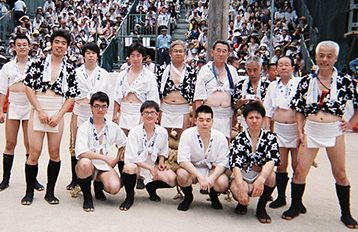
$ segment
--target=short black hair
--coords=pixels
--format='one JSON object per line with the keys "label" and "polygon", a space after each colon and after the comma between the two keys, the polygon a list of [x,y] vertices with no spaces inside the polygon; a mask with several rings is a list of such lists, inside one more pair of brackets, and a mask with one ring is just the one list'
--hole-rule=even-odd
{"label": "short black hair", "polygon": [[88,42],[90,43],[86,43],[82,48],[82,55],[85,56],[86,51],[89,50],[90,50],[96,53],[97,54],[97,58],[99,58],[100,54],[100,50],[97,44],[93,42]]}
{"label": "short black hair", "polygon": [[213,118],[213,111],[211,107],[207,105],[202,105],[198,107],[195,112],[195,118],[197,118],[199,113],[207,113],[211,114],[211,118]]}
{"label": "short black hair", "polygon": [[109,98],[107,94],[101,91],[97,91],[99,92],[94,93],[91,98],[90,101],[90,105],[93,106],[94,101],[106,102],[108,107],[109,105]]}
{"label": "short black hair", "polygon": [[132,52],[137,51],[142,54],[143,57],[145,57],[146,52],[146,48],[139,42],[135,42],[133,43],[128,47],[127,56],[129,57]]}
{"label": "short black hair", "polygon": [[230,56],[227,60],[227,63],[232,64],[236,61],[239,61],[239,58],[234,56]]}
{"label": "short black hair", "polygon": [[29,45],[30,45],[30,41],[29,37],[25,34],[19,33],[18,35],[17,33],[14,39],[14,44],[16,44],[16,40],[19,39],[26,39]]}
{"label": "short black hair", "polygon": [[267,67],[268,71],[272,66],[277,67],[277,63],[269,63]]}
{"label": "short black hair", "polygon": [[229,51],[230,47],[229,43],[223,40],[218,40],[214,42],[212,46],[212,50],[216,50],[215,49],[217,45],[218,44],[222,44],[227,46],[227,47]]}
{"label": "short black hair", "polygon": [[150,100],[145,101],[141,106],[140,111],[141,114],[145,109],[150,108],[155,108],[156,112],[159,112],[159,107],[158,103],[155,103],[157,102]]}
{"label": "short black hair", "polygon": [[277,60],[276,65],[277,65],[279,60],[283,58],[288,58],[290,60],[291,64],[291,66],[294,66],[295,65],[293,57],[289,56],[283,56],[281,57]]}
{"label": "short black hair", "polygon": [[257,112],[263,117],[265,117],[266,112],[264,107],[259,101],[255,101],[247,104],[244,108],[242,112],[245,119],[248,115],[250,112]]}
{"label": "short black hair", "polygon": [[55,30],[52,34],[50,38],[50,43],[52,44],[56,36],[57,37],[61,37],[65,38],[67,42],[67,46],[69,46],[71,42],[71,35],[69,31],[70,30],[59,29],[57,30]]}

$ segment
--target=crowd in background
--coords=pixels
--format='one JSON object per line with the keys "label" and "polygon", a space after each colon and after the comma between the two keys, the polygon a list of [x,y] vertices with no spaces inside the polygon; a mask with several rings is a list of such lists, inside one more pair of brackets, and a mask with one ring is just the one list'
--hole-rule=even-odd
{"label": "crowd in background", "polygon": [[[304,17],[298,18],[291,1],[277,0],[272,10],[270,0],[231,0],[229,8],[228,40],[231,47],[231,56],[238,58],[238,70],[242,69],[248,56],[254,54],[260,56],[264,62],[264,76],[269,65],[276,62],[280,56],[285,55],[294,57],[296,67],[295,74],[300,77],[305,71],[305,63],[300,52],[301,35],[303,34],[305,41],[309,43],[309,27]],[[81,48],[85,43],[95,41],[100,46],[102,54],[108,43],[115,34],[123,19],[128,14],[134,0],[102,0],[98,2],[94,0],[47,0],[43,6],[38,6],[35,16],[32,20],[26,14],[19,18],[13,32],[12,37],[17,33],[25,33],[31,38],[32,48],[30,52],[31,59],[46,56],[50,51],[50,34],[57,29],[69,29],[73,36],[73,40],[68,50],[68,57],[78,66],[83,63]],[[139,35],[155,34],[156,28],[160,32],[163,27],[168,28],[168,35],[172,34],[176,26],[178,17],[185,17],[188,24],[188,29],[185,35],[188,48],[187,63],[195,67],[207,62],[208,24],[209,0],[162,0],[158,1],[150,0],[140,0],[137,5],[130,24],[130,32]],[[180,4],[186,4],[186,15],[180,15]],[[13,40],[10,39],[8,50],[2,52],[12,54]],[[274,21],[271,23],[271,11],[274,11]],[[0,0],[0,10],[5,1]],[[273,24],[273,36],[271,37],[271,24]]]}

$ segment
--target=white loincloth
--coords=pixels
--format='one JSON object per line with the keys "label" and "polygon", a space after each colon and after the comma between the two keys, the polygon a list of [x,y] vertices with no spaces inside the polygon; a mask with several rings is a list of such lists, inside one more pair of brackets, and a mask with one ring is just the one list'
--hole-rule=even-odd
{"label": "white loincloth", "polygon": [[122,128],[129,130],[136,126],[140,124],[141,114],[140,115],[140,110],[141,104],[139,103],[133,103],[121,102],[120,113],[119,126]]}
{"label": "white loincloth", "polygon": [[233,115],[233,109],[230,107],[225,108],[219,107],[212,107],[214,114],[214,122],[212,128],[218,130],[224,134],[226,138],[231,138],[231,118]]}
{"label": "white loincloth", "polygon": [[8,115],[8,119],[15,120],[29,120],[31,108],[31,105],[25,93],[26,92],[11,92],[10,90],[9,95],[9,104],[7,113]]}
{"label": "white loincloth", "polygon": [[307,148],[315,148],[334,147],[336,143],[336,137],[342,135],[343,135],[343,132],[340,128],[340,126],[341,122],[339,121],[328,123],[323,123],[307,120],[304,129],[305,133],[307,136]]}
{"label": "white loincloth", "polygon": [[[36,95],[37,99],[40,105],[49,118],[57,114],[61,108],[63,104],[63,97],[46,96]],[[54,126],[56,127],[51,127],[47,124],[45,124],[41,123],[38,114],[38,113],[34,108],[33,121],[33,130],[36,131],[49,132],[53,132],[57,133],[58,131],[58,125]]]}
{"label": "white loincloth", "polygon": [[[153,181],[153,177],[151,173],[148,169],[142,168],[140,168],[140,176],[144,178],[145,182],[148,183]],[[155,167],[155,162],[151,160],[151,155],[148,154],[147,159],[146,158],[145,163],[149,164],[151,167]]]}
{"label": "white loincloth", "polygon": [[80,104],[76,103],[74,104],[73,113],[78,116],[77,119],[77,127],[78,127],[84,123],[84,122],[88,120],[88,119],[92,114],[90,104]]}
{"label": "white loincloth", "polygon": [[165,127],[166,128],[178,128],[183,129],[184,117],[185,114],[189,114],[190,112],[189,104],[172,105],[167,103],[163,102],[160,107],[161,112],[162,110],[161,122],[161,126]]}
{"label": "white loincloth", "polygon": [[247,182],[248,186],[248,193],[251,197],[251,189],[254,182],[259,176],[260,174],[260,172],[255,171],[251,171],[247,172],[243,171],[240,173],[242,173],[242,177],[245,182]]}
{"label": "white loincloth", "polygon": [[110,167],[109,166],[106,162],[102,160],[93,159],[91,160],[94,167],[94,171],[93,180],[96,180],[98,175],[100,171],[110,171]]}
{"label": "white loincloth", "polygon": [[288,148],[296,148],[298,134],[297,127],[297,123],[289,124],[280,123],[275,121],[274,124],[274,130],[277,135],[278,139],[279,147]]}

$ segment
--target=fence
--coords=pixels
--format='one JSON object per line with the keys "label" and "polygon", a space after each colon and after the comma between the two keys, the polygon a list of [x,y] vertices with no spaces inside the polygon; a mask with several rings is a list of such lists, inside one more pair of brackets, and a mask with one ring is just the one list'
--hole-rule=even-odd
{"label": "fence", "polygon": [[6,41],[12,31],[14,27],[13,15],[13,11],[12,10],[8,12],[0,18],[0,37],[1,41]]}

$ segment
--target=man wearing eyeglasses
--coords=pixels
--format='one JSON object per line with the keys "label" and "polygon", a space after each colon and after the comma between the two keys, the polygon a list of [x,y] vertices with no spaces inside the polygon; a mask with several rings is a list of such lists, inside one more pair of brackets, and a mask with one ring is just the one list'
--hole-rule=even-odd
{"label": "man wearing eyeglasses", "polygon": [[170,188],[176,186],[176,175],[164,161],[168,156],[168,134],[165,128],[156,124],[158,119],[159,105],[154,101],[145,101],[141,106],[140,111],[143,119],[143,123],[131,129],[128,135],[128,141],[124,155],[124,166],[123,179],[126,192],[126,199],[120,206],[120,210],[127,211],[132,205],[134,201],[134,188],[136,181],[139,177],[144,177],[146,183],[146,189],[148,192],[150,200],[157,202],[161,200],[159,196],[156,193],[156,189],[161,188]]}
{"label": "man wearing eyeglasses", "polygon": [[214,112],[214,121],[213,128],[221,131],[229,140],[231,136],[232,119],[234,111],[231,105],[231,97],[233,93],[235,84],[240,80],[234,67],[226,64],[226,61],[229,56],[229,45],[227,42],[219,40],[219,41],[214,42],[211,52],[213,59],[213,61],[205,65],[201,68],[197,78],[194,95],[195,107],[196,108],[203,104],[211,106]]}
{"label": "man wearing eyeglasses", "polygon": [[291,152],[292,161],[291,164],[294,171],[297,163],[297,150],[296,145],[298,134],[297,128],[296,111],[290,108],[290,103],[294,95],[295,95],[300,78],[293,76],[294,66],[293,58],[284,56],[278,59],[277,64],[277,69],[280,79],[271,82],[267,90],[267,94],[264,101],[264,105],[266,110],[266,119],[265,128],[270,131],[274,131],[277,135],[279,146],[279,152],[281,156],[281,162],[276,171],[276,181],[278,196],[276,200],[268,205],[272,208],[278,208],[286,205],[286,194],[285,194],[288,181],[289,180],[287,171],[288,165],[289,152]]}
{"label": "man wearing eyeglasses", "polygon": [[[76,172],[81,189],[84,197],[83,210],[87,212],[90,212],[94,210],[93,202],[91,192],[91,183],[92,179],[103,184],[105,191],[111,194],[116,194],[119,192],[121,185],[119,175],[113,168],[118,163],[120,155],[126,143],[126,136],[120,127],[112,121],[105,119],[109,104],[109,98],[106,93],[99,91],[92,95],[90,102],[90,107],[92,112],[92,116],[78,128],[75,148],[76,154],[76,158],[79,160],[76,166]],[[117,156],[114,158],[108,155],[114,142],[116,144],[118,149]]]}

